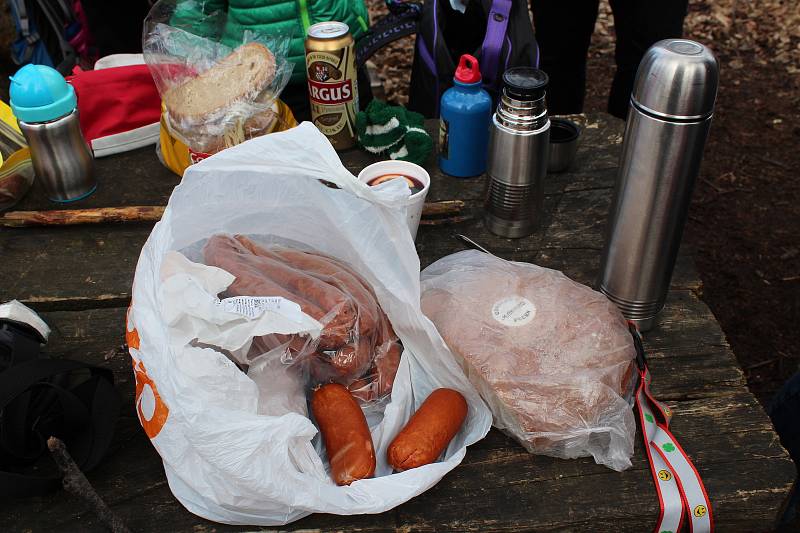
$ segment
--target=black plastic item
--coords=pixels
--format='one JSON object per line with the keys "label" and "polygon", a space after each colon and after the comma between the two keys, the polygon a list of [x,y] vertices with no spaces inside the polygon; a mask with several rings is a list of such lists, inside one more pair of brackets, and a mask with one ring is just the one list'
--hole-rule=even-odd
{"label": "black plastic item", "polygon": [[61,359],[49,359],[40,354],[42,339],[37,332],[25,324],[0,319],[0,497],[5,498],[41,495],[61,487],[61,474],[55,470],[49,457],[47,439],[51,436],[61,439],[82,471],[88,471],[99,463],[109,447],[120,408],[120,397],[113,384],[113,376],[110,370],[96,367],[81,362]]}
{"label": "black plastic item", "polygon": [[0,373],[8,369],[16,364],[26,360],[36,359],[38,356],[40,345],[46,341],[32,326],[11,320],[0,320]]}
{"label": "black plastic item", "polygon": [[513,99],[523,101],[531,101],[543,98],[549,81],[547,74],[543,71],[532,67],[517,67],[506,70],[503,76],[503,81],[506,94]]}

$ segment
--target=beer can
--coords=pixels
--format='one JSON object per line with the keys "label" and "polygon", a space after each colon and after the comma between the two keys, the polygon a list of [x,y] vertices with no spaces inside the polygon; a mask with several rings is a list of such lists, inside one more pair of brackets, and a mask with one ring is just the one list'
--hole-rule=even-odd
{"label": "beer can", "polygon": [[308,36],[305,42],[306,60],[311,117],[318,129],[327,136],[336,150],[341,150],[354,146],[356,141],[355,118],[359,108],[355,59],[354,41],[347,24],[336,21],[316,23],[308,28]]}

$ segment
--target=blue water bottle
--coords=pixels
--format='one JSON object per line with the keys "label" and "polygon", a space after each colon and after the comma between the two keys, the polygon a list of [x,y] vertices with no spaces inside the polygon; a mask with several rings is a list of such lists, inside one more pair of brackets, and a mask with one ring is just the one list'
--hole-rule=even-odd
{"label": "blue water bottle", "polygon": [[465,53],[460,59],[454,78],[454,85],[442,95],[440,108],[439,159],[440,169],[446,174],[458,177],[466,177],[477,176],[485,172],[487,164],[487,155],[489,128],[492,112],[492,98],[481,86],[481,76],[477,59]]}

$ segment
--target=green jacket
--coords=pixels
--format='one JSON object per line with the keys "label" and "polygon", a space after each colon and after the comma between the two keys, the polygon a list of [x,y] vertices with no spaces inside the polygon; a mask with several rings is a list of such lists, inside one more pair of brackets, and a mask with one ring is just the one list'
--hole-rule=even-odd
{"label": "green jacket", "polygon": [[204,0],[201,14],[193,2],[179,3],[171,24],[185,27],[189,24],[195,32],[205,36],[213,37],[211,27],[204,28],[202,17],[215,11],[227,11],[226,27],[221,39],[223,43],[236,46],[242,28],[264,33],[294,29],[294,33],[289,49],[289,60],[295,64],[290,83],[302,83],[305,79],[304,42],[307,28],[314,23],[334,20],[344,22],[349,26],[353,37],[357,40],[366,33],[369,23],[368,13],[363,0]]}

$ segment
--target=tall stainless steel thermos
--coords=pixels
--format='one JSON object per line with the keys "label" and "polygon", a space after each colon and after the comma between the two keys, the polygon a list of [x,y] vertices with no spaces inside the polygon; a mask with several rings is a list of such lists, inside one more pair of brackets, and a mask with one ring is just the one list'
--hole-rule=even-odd
{"label": "tall stainless steel thermos", "polygon": [[694,185],[711,121],[718,85],[718,63],[708,48],[695,42],[682,39],[669,39],[658,42],[647,51],[638,69],[630,104],[613,204],[610,213],[598,286],[620,309],[625,317],[636,322],[643,331],[651,328],[664,305],[677,255]]}
{"label": "tall stainless steel thermos", "polygon": [[487,172],[487,184],[485,204],[485,224],[491,232],[504,237],[514,238],[523,237],[533,232],[539,220],[543,204],[543,187],[548,165],[550,121],[547,114],[545,95],[548,78],[543,71],[529,67],[514,67],[503,73],[504,88],[490,127]]}
{"label": "tall stainless steel thermos", "polygon": [[19,126],[29,145],[36,178],[42,185],[49,199],[58,202],[68,202],[81,199],[91,194],[96,189],[93,154],[83,136],[80,128],[75,91],[56,70],[48,66],[31,64],[23,67],[11,78],[10,95],[11,107],[19,122]]}

